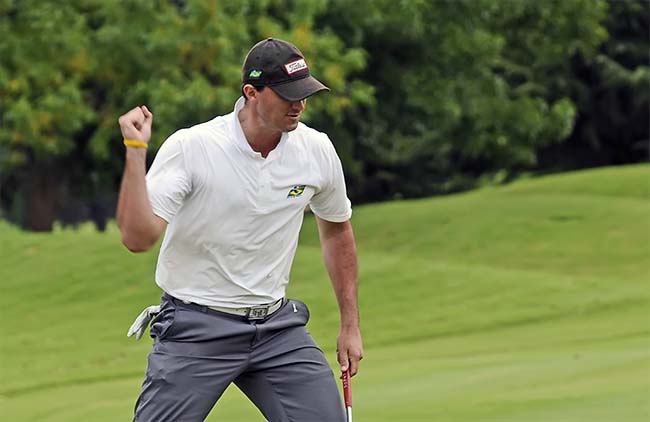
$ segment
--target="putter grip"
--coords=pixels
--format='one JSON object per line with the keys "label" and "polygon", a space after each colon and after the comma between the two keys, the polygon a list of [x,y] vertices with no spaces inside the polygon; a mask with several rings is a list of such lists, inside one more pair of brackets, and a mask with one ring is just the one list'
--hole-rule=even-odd
{"label": "putter grip", "polygon": [[343,372],[342,375],[343,391],[345,406],[347,407],[351,407],[352,405],[352,399],[350,379],[350,373],[349,368],[348,370]]}

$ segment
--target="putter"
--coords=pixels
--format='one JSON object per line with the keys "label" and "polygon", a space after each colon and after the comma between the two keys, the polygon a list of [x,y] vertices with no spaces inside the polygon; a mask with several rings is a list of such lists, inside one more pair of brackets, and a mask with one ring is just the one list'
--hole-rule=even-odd
{"label": "putter", "polygon": [[346,411],[347,422],[352,422],[352,402],[351,381],[350,370],[349,367],[347,371],[342,372],[342,376],[343,392]]}

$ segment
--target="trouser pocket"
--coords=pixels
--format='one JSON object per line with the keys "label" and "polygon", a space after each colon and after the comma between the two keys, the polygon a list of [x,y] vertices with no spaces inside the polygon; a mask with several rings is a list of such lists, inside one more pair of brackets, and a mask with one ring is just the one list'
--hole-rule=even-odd
{"label": "trouser pocket", "polygon": [[177,307],[169,298],[162,297],[160,311],[152,321],[150,329],[150,336],[159,340],[161,340],[168,336],[169,332],[177,318]]}

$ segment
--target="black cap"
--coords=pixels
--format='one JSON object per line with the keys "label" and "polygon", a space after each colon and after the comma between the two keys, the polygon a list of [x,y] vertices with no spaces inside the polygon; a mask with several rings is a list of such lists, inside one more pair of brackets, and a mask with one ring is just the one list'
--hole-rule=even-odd
{"label": "black cap", "polygon": [[311,75],[307,64],[301,52],[291,43],[279,39],[269,38],[258,43],[249,51],[244,62],[242,78],[243,84],[248,84],[268,86],[280,96],[289,101],[299,101],[312,95],[317,92],[330,89]]}

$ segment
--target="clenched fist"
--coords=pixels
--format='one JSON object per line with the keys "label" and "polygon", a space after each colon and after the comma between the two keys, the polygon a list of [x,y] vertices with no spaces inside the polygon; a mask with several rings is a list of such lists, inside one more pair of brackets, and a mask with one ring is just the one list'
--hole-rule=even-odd
{"label": "clenched fist", "polygon": [[145,105],[134,108],[120,117],[118,121],[124,139],[134,140],[148,143],[151,136],[151,130],[153,118],[153,115]]}

